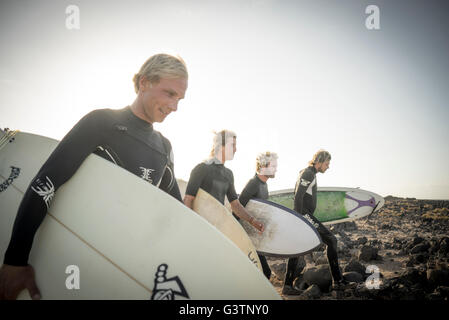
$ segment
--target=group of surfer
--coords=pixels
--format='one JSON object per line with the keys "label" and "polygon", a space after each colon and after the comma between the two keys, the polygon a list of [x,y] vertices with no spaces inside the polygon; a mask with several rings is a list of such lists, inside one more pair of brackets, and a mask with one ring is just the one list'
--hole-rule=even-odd
{"label": "group of surfer", "polygon": [[[251,179],[238,197],[235,190],[232,171],[223,166],[225,162],[233,159],[236,148],[236,136],[233,132],[224,130],[215,134],[213,149],[209,158],[192,169],[185,196],[183,200],[174,175],[173,154],[170,142],[158,132],[153,129],[153,123],[162,122],[172,112],[176,112],[179,101],[183,99],[188,85],[188,73],[185,63],[181,58],[165,54],[156,54],[147,60],[133,79],[137,97],[131,105],[119,110],[104,109],[92,111],[81,119],[64,137],[33,179],[22,200],[14,223],[11,237],[0,272],[0,299],[15,299],[22,290],[27,289],[32,299],[40,299],[41,295],[35,281],[34,268],[27,263],[35,234],[44,219],[56,190],[72,176],[89,154],[94,153],[122,167],[161,189],[191,208],[198,189],[202,188],[223,204],[226,195],[237,218],[247,221],[260,232],[264,232],[264,224],[256,220],[245,210],[245,206],[251,198],[260,198],[264,199],[268,198],[267,180],[275,176],[277,165],[277,154],[268,152],[260,154],[257,158],[256,175]],[[340,285],[343,281],[338,264],[336,245],[336,239],[313,215],[316,205],[316,173],[327,171],[331,157],[328,152],[321,150],[316,153],[309,166],[300,173],[295,190],[295,210],[304,215],[315,225],[323,240],[327,245],[327,254],[335,285]],[[300,292],[293,288],[293,277],[299,258],[289,258],[283,294],[296,294]],[[271,271],[265,258],[260,256],[264,274],[270,279]]]}

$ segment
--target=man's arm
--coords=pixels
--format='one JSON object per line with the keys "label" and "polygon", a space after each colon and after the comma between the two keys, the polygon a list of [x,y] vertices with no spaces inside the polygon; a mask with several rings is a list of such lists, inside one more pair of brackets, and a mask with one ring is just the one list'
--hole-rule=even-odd
{"label": "man's arm", "polygon": [[193,209],[193,202],[205,176],[206,176],[207,172],[206,164],[202,163],[201,163],[195,167],[192,171],[189,180],[187,184],[185,196],[183,201],[185,205],[191,209]]}
{"label": "man's arm", "polygon": [[176,178],[175,179],[173,164],[170,164],[170,165],[166,167],[165,171],[160,183],[159,188],[169,194],[173,197],[181,202],[183,202],[179,188]]}
{"label": "man's arm", "polygon": [[249,214],[248,212],[242,205],[238,199],[235,189],[234,182],[234,177],[231,171],[229,176],[230,182],[230,186],[227,193],[227,197],[232,209],[233,213],[241,219],[246,221],[261,232],[265,231],[264,230],[264,225]]}
{"label": "man's arm", "polygon": [[159,184],[159,188],[169,194],[173,197],[181,202],[183,202],[177,181],[175,177],[174,170],[174,156],[172,148],[170,141],[161,135],[162,141],[164,148],[168,155],[168,162],[163,175]]}
{"label": "man's arm", "polygon": [[256,197],[258,189],[256,184],[252,182],[254,181],[252,180],[250,180],[244,188],[241,193],[239,197],[239,200],[242,206],[245,207],[246,207],[247,204],[251,199]]}
{"label": "man's arm", "polygon": [[188,195],[186,194],[184,198],[184,201],[183,201],[185,205],[189,208],[193,210],[193,203],[195,199],[195,197],[190,195]]}
{"label": "man's arm", "polygon": [[5,254],[4,263],[17,266],[26,266],[34,237],[37,230],[44,218],[56,190],[70,178],[76,171],[88,155],[94,151],[98,144],[100,132],[97,113],[92,112],[77,123],[58,145],[35,177],[26,191],[20,205],[13,227],[11,239],[7,250]]}
{"label": "man's arm", "polygon": [[36,285],[32,266],[28,265],[28,259],[35,233],[43,220],[55,191],[72,176],[87,156],[95,150],[100,133],[96,133],[100,124],[96,119],[97,112],[92,112],[79,121],[58,145],[29,186],[21,202],[14,224],[10,242],[4,257],[4,264],[0,270],[0,299],[15,299],[22,289],[27,288],[32,298],[39,298],[39,291]]}
{"label": "man's arm", "polygon": [[238,217],[246,221],[255,228],[261,232],[265,231],[264,230],[264,225],[249,214],[247,210],[242,206],[238,199],[237,199],[231,202],[230,202],[230,203],[232,210]]}
{"label": "man's arm", "polygon": [[309,175],[306,169],[299,177],[295,187],[294,209],[297,212],[301,214],[305,214],[305,212],[303,212],[304,204],[304,196],[307,190],[313,179],[313,177],[310,173]]}

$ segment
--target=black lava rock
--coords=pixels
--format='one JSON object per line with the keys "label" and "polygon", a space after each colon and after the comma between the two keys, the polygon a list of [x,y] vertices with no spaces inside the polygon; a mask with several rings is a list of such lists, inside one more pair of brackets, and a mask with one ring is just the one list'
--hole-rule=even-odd
{"label": "black lava rock", "polygon": [[377,258],[378,254],[378,249],[371,246],[364,245],[360,250],[358,258],[360,260],[368,262]]}

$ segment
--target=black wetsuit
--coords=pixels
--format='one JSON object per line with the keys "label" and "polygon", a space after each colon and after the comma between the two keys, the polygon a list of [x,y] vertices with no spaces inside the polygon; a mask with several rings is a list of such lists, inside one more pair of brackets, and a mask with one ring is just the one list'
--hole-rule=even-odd
{"label": "black wetsuit", "polygon": [[199,188],[201,188],[210,194],[221,203],[224,204],[225,197],[226,195],[230,203],[238,198],[234,185],[234,179],[232,171],[226,167],[216,159],[211,159],[197,165],[192,171],[186,189],[186,195],[196,196]]}
{"label": "black wetsuit", "polygon": [[129,106],[119,110],[104,109],[92,111],[80,120],[61,141],[32,181],[25,194],[20,205],[14,224],[11,239],[4,260],[5,264],[20,266],[27,265],[28,257],[36,231],[42,222],[55,191],[71,177],[89,154],[94,153],[118,165],[167,192],[180,201],[182,201],[179,189],[174,175],[173,164],[173,153],[169,141],[158,132],[153,129],[152,125],[134,115]]}
{"label": "black wetsuit", "polygon": [[[254,198],[264,199],[268,199],[269,193],[268,195],[268,190],[266,182],[262,181],[256,174],[251,180],[250,179],[242,191],[239,197],[240,203],[245,207],[250,200]],[[258,255],[261,263],[264,275],[270,280],[271,274],[271,270],[266,260],[265,256],[261,255]]]}
{"label": "black wetsuit", "polygon": [[[340,271],[338,263],[337,246],[337,239],[313,214],[316,208],[317,198],[317,184],[316,175],[317,171],[312,165],[300,172],[295,188],[294,210],[302,215],[315,226],[323,241],[327,246],[327,256],[334,282],[342,279],[341,271]],[[288,259],[287,272],[285,279],[285,285],[292,285],[296,266],[298,262],[298,258],[292,258]]]}

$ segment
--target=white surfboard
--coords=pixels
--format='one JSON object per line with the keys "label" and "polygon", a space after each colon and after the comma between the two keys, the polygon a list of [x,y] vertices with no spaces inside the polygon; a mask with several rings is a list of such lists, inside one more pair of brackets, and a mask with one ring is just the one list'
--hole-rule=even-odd
{"label": "white surfboard", "polygon": [[314,250],[322,243],[320,235],[309,221],[294,211],[266,200],[258,199],[251,199],[247,204],[245,208],[258,220],[264,223],[265,227],[264,233],[254,232],[253,228],[245,221],[241,221],[241,223],[256,247],[257,251],[261,254],[268,256],[280,257],[287,258],[302,255]]}
{"label": "white surfboard", "polygon": [[[46,216],[35,237],[29,260],[36,270],[36,280],[44,299],[281,299],[272,285],[238,247],[195,213],[166,193],[127,171],[95,155],[90,155],[69,181],[59,188]],[[17,210],[26,188],[57,143],[55,140],[24,133],[17,133],[14,141],[0,145],[0,254],[2,258],[8,245]],[[24,290],[19,298],[30,298]],[[80,284],[77,290],[77,278]]]}
{"label": "white surfboard", "polygon": [[[215,227],[237,245],[248,258],[251,261],[262,271],[260,260],[257,254],[257,250],[245,231],[240,224],[222,204],[207,192],[200,188],[198,191],[193,204],[193,210]],[[187,186],[187,182],[179,178],[177,181],[180,189],[182,198],[184,198]]]}
{"label": "white surfboard", "polygon": [[[333,224],[351,221],[365,217],[381,209],[385,202],[384,198],[376,193],[358,188],[336,187],[317,187],[317,205],[314,216],[325,225]],[[270,200],[287,207],[293,210],[294,193],[294,189],[287,189],[270,192]]]}

